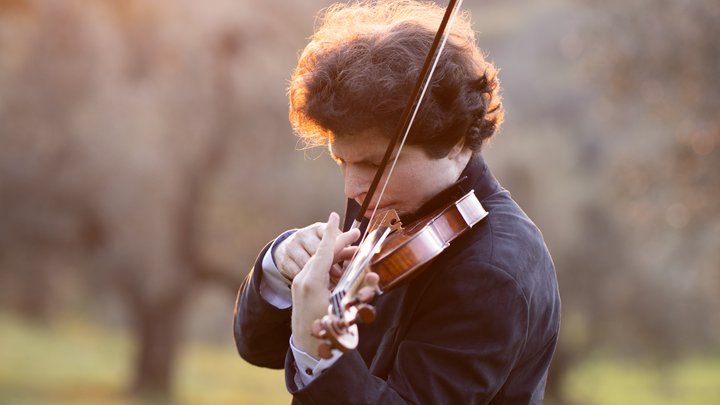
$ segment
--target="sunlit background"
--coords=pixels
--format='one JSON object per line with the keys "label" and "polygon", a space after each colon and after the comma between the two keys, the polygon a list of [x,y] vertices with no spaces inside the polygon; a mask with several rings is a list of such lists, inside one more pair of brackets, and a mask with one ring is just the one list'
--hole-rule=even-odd
{"label": "sunlit background", "polygon": [[[298,53],[313,30],[314,14],[330,1],[243,0],[0,0],[0,403],[104,403],[135,404],[145,400],[191,404],[288,404],[282,372],[254,368],[237,357],[231,335],[231,317],[236,290],[263,245],[283,230],[322,220],[343,206],[341,177],[322,150],[302,151],[288,125],[285,89]],[[466,0],[465,8],[472,11],[481,46],[499,66],[507,113],[503,130],[485,153],[498,178],[540,227],[556,263],[563,301],[562,332],[546,392],[548,404],[720,404],[720,23],[720,3],[716,0],[504,0]]]}

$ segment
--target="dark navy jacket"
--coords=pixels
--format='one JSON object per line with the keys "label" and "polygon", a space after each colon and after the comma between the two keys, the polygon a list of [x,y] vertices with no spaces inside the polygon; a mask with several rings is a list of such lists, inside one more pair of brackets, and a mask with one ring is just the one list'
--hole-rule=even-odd
{"label": "dark navy jacket", "polygon": [[[294,382],[295,366],[289,347],[291,309],[280,310],[266,302],[258,293],[262,273],[260,262],[267,248],[263,249],[254,268],[240,288],[234,318],[234,335],[241,356],[254,365],[286,369],[286,386],[298,404],[379,404],[394,403],[435,404],[537,404],[542,402],[548,368],[557,342],[560,319],[560,302],[554,266],[540,232],[492,175],[480,155],[475,155],[461,176],[466,178],[442,198],[451,198],[472,188],[489,214],[469,231],[459,237],[420,275],[407,284],[383,295],[374,302],[378,314],[374,323],[359,326],[360,343],[357,349],[347,353],[306,387],[298,389]],[[431,209],[443,199],[437,198],[425,208]]]}

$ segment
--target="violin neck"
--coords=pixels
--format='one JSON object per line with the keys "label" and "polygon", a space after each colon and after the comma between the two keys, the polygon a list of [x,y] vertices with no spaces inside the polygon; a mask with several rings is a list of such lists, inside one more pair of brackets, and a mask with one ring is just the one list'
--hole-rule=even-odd
{"label": "violin neck", "polygon": [[370,269],[371,261],[373,257],[392,230],[389,226],[382,226],[377,229],[370,232],[360,245],[357,252],[346,268],[343,274],[331,294],[330,303],[333,312],[340,315],[344,310],[344,301],[348,296],[351,300],[364,281],[364,277]]}
{"label": "violin neck", "polygon": [[343,290],[338,291],[333,291],[330,297],[330,312],[336,316],[341,317],[344,311],[343,298],[348,294]]}

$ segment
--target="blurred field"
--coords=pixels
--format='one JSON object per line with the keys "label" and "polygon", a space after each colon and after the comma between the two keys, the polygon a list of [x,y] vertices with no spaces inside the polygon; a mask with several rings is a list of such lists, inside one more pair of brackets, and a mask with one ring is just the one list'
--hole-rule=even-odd
{"label": "blurred field", "polygon": [[720,356],[700,357],[683,359],[670,365],[655,365],[641,361],[633,362],[626,359],[619,361],[592,357],[570,373],[566,387],[567,397],[572,403],[588,405],[615,405],[638,404],[667,405],[707,405],[720,403]]}
{"label": "blurred field", "polygon": [[[126,393],[128,382],[131,378],[131,366],[134,356],[131,340],[126,332],[112,332],[79,320],[61,320],[48,327],[34,325],[19,318],[0,312],[0,404],[125,404],[148,403],[132,400]],[[179,404],[287,404],[291,401],[285,390],[283,372],[254,367],[242,361],[232,347],[224,347],[189,344],[179,356],[174,401]]]}
{"label": "blurred field", "polygon": [[[8,314],[0,314],[0,404],[136,404],[125,393],[133,355],[129,335],[101,329],[80,320],[64,320],[49,327],[34,325]],[[574,404],[601,405],[642,404],[665,405],[703,405],[720,403],[720,355],[707,358],[687,358],[665,367],[647,363],[615,360],[594,356],[571,372],[565,388],[568,399]],[[252,367],[238,358],[233,348],[190,344],[179,359],[175,402],[182,404],[286,404],[291,401],[284,389],[282,372]]]}

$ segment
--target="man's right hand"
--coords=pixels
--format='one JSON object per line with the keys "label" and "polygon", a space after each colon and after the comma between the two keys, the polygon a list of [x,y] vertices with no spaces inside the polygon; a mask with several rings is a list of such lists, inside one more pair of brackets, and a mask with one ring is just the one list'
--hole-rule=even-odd
{"label": "man's right hand", "polygon": [[[296,275],[300,272],[308,261],[315,253],[319,246],[326,228],[326,223],[322,222],[318,222],[301,229],[300,229],[279,244],[275,249],[273,253],[273,259],[280,273],[289,280],[293,280]],[[337,240],[337,244],[347,245],[358,239],[360,232],[356,229],[342,233]],[[333,259],[333,263],[338,263],[351,258],[357,249],[355,246],[349,246],[340,250]],[[338,265],[334,265],[330,273],[331,282],[335,283],[342,273],[342,268]]]}

